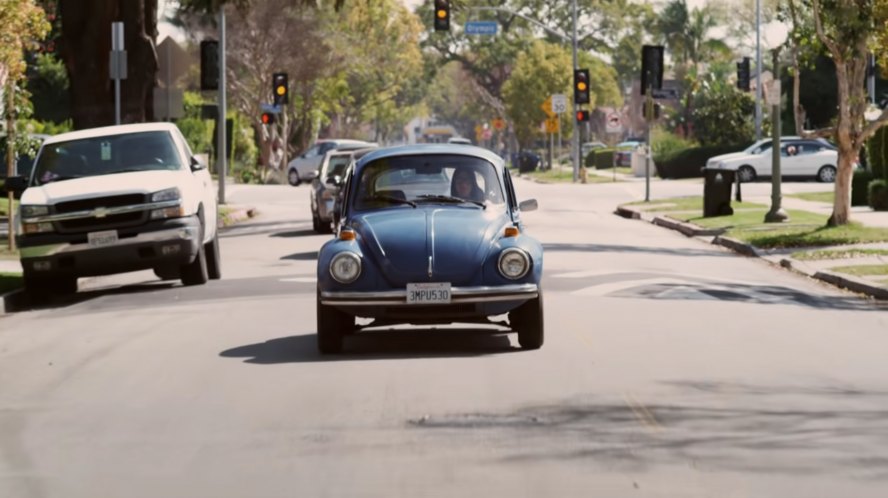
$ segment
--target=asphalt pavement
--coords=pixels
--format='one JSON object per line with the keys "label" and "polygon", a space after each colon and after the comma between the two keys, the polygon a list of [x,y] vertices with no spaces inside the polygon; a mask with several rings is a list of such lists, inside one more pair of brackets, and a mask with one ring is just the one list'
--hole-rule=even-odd
{"label": "asphalt pavement", "polygon": [[[888,485],[888,389],[885,360],[888,308],[835,288],[660,227],[614,216],[614,206],[639,198],[643,186],[634,181],[600,185],[539,184],[517,180],[519,197],[539,199],[540,210],[524,214],[528,234],[545,245],[544,275],[546,343],[539,351],[521,352],[513,335],[496,326],[385,327],[348,337],[344,354],[321,358],[315,348],[315,283],[317,250],[330,237],[312,232],[307,188],[239,186],[229,193],[232,203],[257,206],[261,215],[222,232],[223,279],[196,288],[159,280],[149,271],[91,279],[75,297],[0,317],[0,496],[20,498],[141,497],[444,496],[537,497],[879,497]],[[699,184],[657,183],[654,197],[665,198],[699,190]]]}

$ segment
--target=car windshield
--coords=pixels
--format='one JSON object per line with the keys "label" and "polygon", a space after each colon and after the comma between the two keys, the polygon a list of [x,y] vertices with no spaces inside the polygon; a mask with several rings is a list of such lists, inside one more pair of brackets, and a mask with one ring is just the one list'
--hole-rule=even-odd
{"label": "car windshield", "polygon": [[449,155],[424,155],[385,158],[372,162],[361,169],[358,178],[354,204],[356,209],[361,210],[397,205],[414,205],[426,203],[473,206],[499,205],[504,203],[503,190],[494,166],[485,160],[471,156]]}
{"label": "car windshield", "polygon": [[756,142],[750,146],[746,148],[743,152],[747,154],[760,154],[767,151],[771,150],[771,139]]}
{"label": "car windshield", "polygon": [[168,131],[150,131],[143,132],[94,137],[48,144],[41,150],[34,169],[34,184],[39,185],[69,179],[136,171],[159,170],[177,170],[182,168],[182,160]]}

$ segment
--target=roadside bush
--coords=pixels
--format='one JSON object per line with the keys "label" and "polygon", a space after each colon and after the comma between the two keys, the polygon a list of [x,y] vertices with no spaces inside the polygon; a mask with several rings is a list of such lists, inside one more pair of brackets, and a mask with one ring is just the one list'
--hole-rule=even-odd
{"label": "roadside bush", "polygon": [[873,174],[874,178],[888,179],[888,127],[883,126],[867,141],[866,146],[867,164],[868,168]]}
{"label": "roadside bush", "polygon": [[680,150],[669,156],[654,159],[655,164],[658,176],[662,178],[669,178],[673,179],[703,177],[701,169],[705,166],[709,158],[719,155],[739,151],[744,149],[747,145],[734,145],[732,146],[706,146],[696,147]]}
{"label": "roadside bush", "polygon": [[609,169],[613,168],[614,163],[614,159],[615,149],[611,148],[607,148],[603,149],[599,149],[595,152],[594,161],[594,165],[596,169]]}
{"label": "roadside bush", "polygon": [[854,172],[852,179],[851,202],[851,206],[868,206],[869,190],[869,185],[875,178],[871,171],[862,170],[858,170]]}
{"label": "roadside bush", "polygon": [[689,149],[698,145],[691,140],[679,136],[673,133],[664,130],[660,130],[653,133],[652,142],[651,146],[653,154],[652,158],[655,163],[663,160],[677,153],[682,150]]}
{"label": "roadside bush", "polygon": [[869,206],[876,211],[888,211],[888,181],[881,179],[877,179],[869,182],[868,193]]}

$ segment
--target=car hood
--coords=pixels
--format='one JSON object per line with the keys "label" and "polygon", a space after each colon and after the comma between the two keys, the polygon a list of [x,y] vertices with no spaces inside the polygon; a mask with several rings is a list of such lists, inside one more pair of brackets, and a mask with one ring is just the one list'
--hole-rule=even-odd
{"label": "car hood", "polygon": [[725,161],[737,159],[746,158],[750,156],[750,154],[743,152],[736,152],[732,153],[724,154],[712,157],[707,161],[707,164],[711,164],[713,165],[721,161]]}
{"label": "car hood", "polygon": [[421,206],[415,208],[399,207],[358,216],[350,224],[360,236],[363,246],[390,285],[403,286],[410,282],[450,282],[454,285],[464,285],[471,281],[479,271],[493,244],[510,221],[506,211],[492,206],[481,212],[477,208],[446,206]]}
{"label": "car hood", "polygon": [[90,198],[136,193],[147,194],[178,186],[183,183],[182,176],[190,173],[183,171],[164,171],[156,170],[124,173],[87,177],[54,182],[39,186],[29,188],[22,194],[21,204],[54,204],[59,202]]}

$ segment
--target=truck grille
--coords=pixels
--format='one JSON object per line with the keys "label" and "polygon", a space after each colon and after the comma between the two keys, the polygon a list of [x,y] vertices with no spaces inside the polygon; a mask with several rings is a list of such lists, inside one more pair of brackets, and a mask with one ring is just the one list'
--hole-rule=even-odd
{"label": "truck grille", "polygon": [[[138,211],[129,213],[110,215],[100,218],[90,217],[56,222],[56,229],[61,233],[80,233],[137,226],[146,222],[148,218],[148,211]],[[110,208],[148,203],[148,196],[141,194],[125,194],[114,196],[85,199],[63,202],[55,205],[55,213],[60,214],[82,211],[87,211],[101,207]]]}

